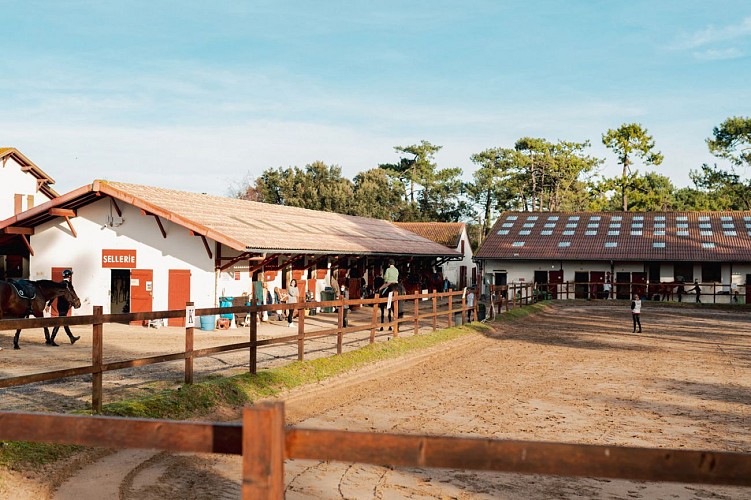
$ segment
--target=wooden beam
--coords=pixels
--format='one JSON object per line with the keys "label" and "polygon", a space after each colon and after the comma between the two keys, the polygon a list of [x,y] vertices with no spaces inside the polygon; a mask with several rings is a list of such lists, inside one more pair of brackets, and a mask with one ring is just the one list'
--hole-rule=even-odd
{"label": "wooden beam", "polygon": [[151,214],[155,219],[158,225],[162,235],[166,240],[167,236],[167,235],[163,225],[158,215],[154,214]]}
{"label": "wooden beam", "polygon": [[227,269],[237,263],[243,260],[249,260],[251,254],[248,252],[243,252],[237,256],[232,258],[225,264],[220,266],[219,269],[223,271]]}
{"label": "wooden beam", "polygon": [[118,217],[122,217],[122,211],[114,198],[110,197],[110,200],[118,215]]}
{"label": "wooden beam", "polygon": [[[203,242],[205,248],[210,259],[214,258],[213,257],[213,254],[206,238],[204,235],[197,235],[200,236]],[[193,233],[194,235],[197,233]]]}
{"label": "wooden beam", "polygon": [[27,236],[25,235],[21,235],[22,240],[29,251],[30,255],[33,256],[35,255],[33,249],[30,244],[30,242]]}
{"label": "wooden beam", "polygon": [[304,270],[307,270],[318,264],[320,262],[326,259],[328,259],[328,255],[322,255],[315,259],[314,259],[307,264],[304,268]]}
{"label": "wooden beam", "polygon": [[257,264],[253,266],[249,266],[249,273],[251,274],[255,272],[265,266],[265,265],[270,263],[278,258],[280,254],[271,254]]}
{"label": "wooden beam", "polygon": [[74,237],[77,238],[77,233],[69,217],[66,216],[65,219]]}
{"label": "wooden beam", "polygon": [[35,234],[34,228],[20,227],[9,226],[3,229],[4,234],[12,234],[31,235]]}
{"label": "wooden beam", "polygon": [[75,210],[58,208],[52,208],[48,210],[49,215],[61,217],[76,217],[77,215]]}

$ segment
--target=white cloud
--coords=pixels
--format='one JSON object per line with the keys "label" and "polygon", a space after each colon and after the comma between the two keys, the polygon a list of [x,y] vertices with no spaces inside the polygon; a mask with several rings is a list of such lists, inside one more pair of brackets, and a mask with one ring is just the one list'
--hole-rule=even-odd
{"label": "white cloud", "polygon": [[680,49],[694,49],[722,42],[726,42],[746,37],[751,35],[751,17],[746,17],[740,23],[721,27],[716,27],[711,25],[698,32],[691,35],[687,35],[676,41],[673,48]]}
{"label": "white cloud", "polygon": [[710,49],[694,52],[693,55],[696,59],[705,61],[728,60],[740,58],[746,55],[741,50],[735,47],[724,49]]}

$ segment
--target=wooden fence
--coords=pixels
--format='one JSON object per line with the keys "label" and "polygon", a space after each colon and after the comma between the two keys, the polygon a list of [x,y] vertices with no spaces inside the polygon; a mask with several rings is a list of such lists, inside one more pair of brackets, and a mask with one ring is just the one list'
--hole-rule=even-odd
{"label": "wooden fence", "polygon": [[242,493],[244,499],[281,499],[284,495],[284,460],[305,459],[364,463],[383,466],[404,467],[446,468],[563,476],[612,478],[645,481],[663,481],[740,486],[751,486],[751,454],[743,453],[656,448],[644,448],[543,442],[323,430],[285,427],[283,402],[261,404],[244,410],[242,424],[183,422],[27,413],[0,413],[0,440],[47,442],[109,448],[143,448],[182,452],[218,453],[242,455]]}
{"label": "wooden fence", "polygon": [[[193,362],[196,358],[210,356],[218,353],[246,349],[250,350],[248,364],[250,373],[257,373],[257,348],[279,344],[297,344],[298,360],[305,360],[305,340],[325,336],[337,336],[336,352],[341,355],[345,335],[370,330],[370,344],[375,342],[379,327],[392,327],[392,331],[387,332],[388,336],[398,337],[401,329],[413,329],[414,334],[418,333],[421,321],[430,320],[433,330],[438,329],[438,319],[445,316],[446,327],[454,326],[454,314],[460,314],[462,323],[466,322],[468,308],[463,290],[447,292],[393,296],[393,318],[391,322],[379,323],[379,304],[386,304],[389,298],[339,300],[319,302],[302,302],[291,304],[256,305],[197,309],[196,316],[236,313],[250,314],[249,341],[194,350],[194,327],[185,328],[185,351],[149,357],[105,363],[103,358],[104,336],[104,325],[108,323],[126,323],[167,318],[185,318],[187,310],[175,310],[143,313],[115,314],[103,315],[101,306],[95,306],[93,315],[53,318],[0,320],[0,331],[67,325],[92,325],[93,343],[90,365],[13,377],[0,378],[0,388],[91,374],[92,378],[92,407],[94,412],[101,413],[103,393],[103,374],[106,372],[166,362],[184,360],[184,383],[192,383],[194,377]],[[295,335],[258,340],[257,314],[293,309],[298,311],[297,331]],[[306,332],[304,309],[335,307],[338,315],[336,328]],[[349,306],[373,306],[371,320],[368,324],[345,325],[345,312]],[[429,312],[420,314],[420,302],[428,301],[431,305]],[[477,300],[472,308],[476,319]],[[399,311],[405,312],[405,316],[399,319]],[[443,310],[443,299],[447,300]]]}

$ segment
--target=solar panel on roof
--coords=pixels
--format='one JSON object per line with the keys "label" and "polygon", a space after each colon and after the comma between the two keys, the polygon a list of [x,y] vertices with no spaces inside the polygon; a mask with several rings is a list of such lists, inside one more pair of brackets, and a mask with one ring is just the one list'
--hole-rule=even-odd
{"label": "solar panel on roof", "polygon": [[656,221],[666,221],[665,216],[655,216],[654,219]]}
{"label": "solar panel on roof", "polygon": [[572,242],[566,241],[562,241],[558,243],[558,247],[570,247],[571,243]]}
{"label": "solar panel on roof", "polygon": [[643,228],[643,223],[632,223],[632,228]]}
{"label": "solar panel on roof", "polygon": [[544,227],[549,228],[553,228],[557,225],[554,223],[546,223],[545,222]]}
{"label": "solar panel on roof", "polygon": [[511,215],[507,217],[507,220],[511,220],[514,221],[518,219],[518,216],[514,215]]}
{"label": "solar panel on roof", "polygon": [[676,219],[676,221],[687,221],[688,219],[688,217],[686,216],[677,216]]}
{"label": "solar panel on roof", "polygon": [[580,216],[569,216],[568,219],[572,221],[576,221],[580,220]]}
{"label": "solar panel on roof", "polygon": [[616,248],[617,246],[617,242],[605,242],[604,247],[607,248]]}
{"label": "solar panel on roof", "polygon": [[577,223],[567,223],[565,227],[568,228],[575,228],[577,227]]}
{"label": "solar panel on roof", "polygon": [[620,228],[621,226],[621,224],[617,222],[615,223],[610,223],[609,226],[611,228]]}
{"label": "solar panel on roof", "polygon": [[519,233],[519,235],[527,235],[531,234],[531,231],[529,230],[520,230]]}
{"label": "solar panel on roof", "polygon": [[622,220],[622,216],[618,215],[619,216],[613,216],[612,215],[611,220],[616,221],[620,221]]}
{"label": "solar panel on roof", "polygon": [[713,242],[702,242],[702,247],[705,248],[715,248],[715,243]]}
{"label": "solar panel on roof", "polygon": [[550,221],[557,221],[559,220],[559,216],[549,216],[548,219]]}
{"label": "solar panel on roof", "polygon": [[609,236],[618,236],[620,233],[620,231],[616,230],[611,230],[607,232],[608,237]]}
{"label": "solar panel on roof", "polygon": [[665,231],[663,230],[654,230],[653,235],[658,236],[663,236],[665,235]]}
{"label": "solar panel on roof", "polygon": [[534,227],[535,224],[533,223],[525,223],[524,222],[523,227],[527,228],[531,228]]}
{"label": "solar panel on roof", "polygon": [[653,242],[653,248],[665,248],[665,242]]}
{"label": "solar panel on roof", "polygon": [[710,217],[708,216],[699,216],[698,219],[700,221],[710,221]]}
{"label": "solar panel on roof", "polygon": [[732,217],[728,216],[721,216],[720,219],[722,221],[732,221]]}
{"label": "solar panel on roof", "polygon": [[703,236],[712,236],[713,234],[713,232],[712,231],[708,231],[704,230],[706,231],[700,231],[700,235]]}
{"label": "solar panel on roof", "polygon": [[642,236],[642,231],[640,230],[632,230],[630,234],[632,236]]}
{"label": "solar panel on roof", "polygon": [[737,232],[734,230],[726,230],[722,233],[726,236],[737,236]]}
{"label": "solar panel on roof", "polygon": [[538,216],[528,216],[527,219],[529,221],[534,221],[538,220]]}
{"label": "solar panel on roof", "polygon": [[733,223],[723,223],[722,226],[725,229],[734,229],[735,227]]}
{"label": "solar panel on roof", "polygon": [[704,229],[711,229],[711,224],[709,223],[700,223],[699,226],[699,228]]}
{"label": "solar panel on roof", "polygon": [[544,236],[552,235],[552,230],[542,230],[540,234]]}
{"label": "solar panel on roof", "polygon": [[564,235],[570,236],[575,234],[575,231],[571,230],[565,230],[561,233]]}
{"label": "solar panel on roof", "polygon": [[654,226],[654,228],[665,228],[665,224],[663,223],[655,223]]}
{"label": "solar panel on roof", "polygon": [[676,224],[676,227],[680,229],[686,229],[688,228],[688,224],[686,223],[678,223],[680,224]]}
{"label": "solar panel on roof", "polygon": [[590,219],[590,221],[599,221],[601,220],[601,216],[591,216]]}
{"label": "solar panel on roof", "polygon": [[599,223],[591,223],[586,226],[589,228],[599,228]]}
{"label": "solar panel on roof", "polygon": [[513,227],[514,224],[512,223],[506,222],[502,224],[502,227]]}
{"label": "solar panel on roof", "polygon": [[509,230],[499,230],[498,233],[498,235],[507,235],[509,234]]}
{"label": "solar panel on roof", "polygon": [[637,220],[642,221],[644,220],[644,217],[640,215],[636,216],[635,217],[634,215],[633,220]]}
{"label": "solar panel on roof", "polygon": [[585,230],[585,235],[589,236],[593,236],[597,235],[597,231],[591,230],[587,230],[586,232]]}
{"label": "solar panel on roof", "polygon": [[513,242],[512,245],[514,247],[520,247],[524,246],[525,242],[521,241],[515,241],[517,242]]}
{"label": "solar panel on roof", "polygon": [[677,237],[678,236],[689,236],[689,232],[684,230],[680,230],[676,232]]}

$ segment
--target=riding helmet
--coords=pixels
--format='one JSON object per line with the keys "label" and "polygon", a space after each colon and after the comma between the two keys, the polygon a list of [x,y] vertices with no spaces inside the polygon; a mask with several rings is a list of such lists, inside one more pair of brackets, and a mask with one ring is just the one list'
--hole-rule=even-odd
{"label": "riding helmet", "polygon": [[62,272],[62,277],[65,278],[71,277],[73,274],[73,272],[69,269],[67,269]]}

